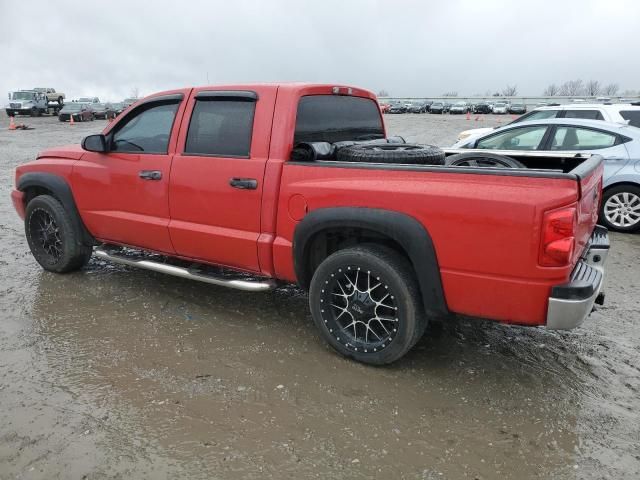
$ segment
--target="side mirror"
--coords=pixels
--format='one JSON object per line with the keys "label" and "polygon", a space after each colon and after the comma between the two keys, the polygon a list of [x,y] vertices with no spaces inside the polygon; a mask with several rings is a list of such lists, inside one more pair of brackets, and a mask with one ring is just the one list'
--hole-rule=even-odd
{"label": "side mirror", "polygon": [[83,149],[88,151],[100,153],[104,153],[108,152],[106,139],[105,135],[101,134],[93,134],[95,135],[90,135],[84,138],[81,145]]}

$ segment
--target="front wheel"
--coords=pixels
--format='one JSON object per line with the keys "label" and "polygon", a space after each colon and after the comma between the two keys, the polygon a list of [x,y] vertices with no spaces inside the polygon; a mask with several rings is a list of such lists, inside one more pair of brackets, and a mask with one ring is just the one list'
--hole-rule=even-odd
{"label": "front wheel", "polygon": [[634,232],[640,230],[640,187],[626,184],[617,186],[607,189],[604,193],[600,215],[600,221],[609,229],[622,232]]}
{"label": "front wheel", "polygon": [[380,365],[394,362],[407,353],[423,334],[427,323],[413,269],[405,258],[393,250],[385,247],[372,245],[345,249],[332,254],[322,262],[315,272],[310,285],[309,301],[313,320],[327,342],[341,354],[367,364]]}
{"label": "front wheel", "polygon": [[58,273],[65,273],[79,269],[87,263],[92,253],[92,248],[82,243],[82,234],[70,215],[56,198],[48,195],[42,195],[36,197],[28,203],[25,218],[25,231],[29,247],[36,261],[46,270]]}

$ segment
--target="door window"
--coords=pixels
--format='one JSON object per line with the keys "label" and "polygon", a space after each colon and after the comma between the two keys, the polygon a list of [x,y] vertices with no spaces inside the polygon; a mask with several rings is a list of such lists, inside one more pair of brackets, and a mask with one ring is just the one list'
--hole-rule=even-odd
{"label": "door window", "polygon": [[237,100],[223,100],[215,97],[210,99],[198,99],[195,104],[188,131],[184,154],[249,158],[250,152],[255,105],[255,101]]}
{"label": "door window", "polygon": [[487,138],[478,141],[476,148],[481,149],[521,150],[536,150],[541,142],[547,129],[547,126],[531,126],[527,127],[514,128],[504,132],[499,133]]}
{"label": "door window", "polygon": [[118,125],[118,129],[112,137],[111,151],[138,153],[167,153],[169,140],[179,101],[167,103],[167,102],[145,105],[134,111],[132,116],[126,119],[122,126]]}
{"label": "door window", "polygon": [[592,150],[610,147],[615,145],[617,136],[613,134],[596,130],[571,127],[558,127],[554,136],[552,143],[551,150]]}
{"label": "door window", "polygon": [[600,111],[596,110],[566,110],[565,113],[564,118],[590,119],[595,120],[604,120],[604,118]]}

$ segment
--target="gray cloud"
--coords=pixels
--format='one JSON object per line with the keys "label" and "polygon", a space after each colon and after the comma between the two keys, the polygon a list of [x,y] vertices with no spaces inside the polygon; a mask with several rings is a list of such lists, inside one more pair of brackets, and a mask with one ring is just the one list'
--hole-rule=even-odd
{"label": "gray cloud", "polygon": [[579,0],[522,2],[502,1],[363,1],[247,0],[199,2],[147,1],[76,2],[69,0],[23,2],[0,0],[0,66],[0,91],[37,86],[53,86],[73,97],[94,94],[113,101],[129,95],[134,86],[143,94],[170,88],[214,83],[294,80],[356,84],[376,91],[383,88],[398,96],[437,95],[452,89],[468,95],[517,83],[521,94],[539,95],[548,83],[580,78],[619,83],[622,88],[640,89],[640,67],[634,59],[640,45],[638,25],[640,2],[628,0]]}

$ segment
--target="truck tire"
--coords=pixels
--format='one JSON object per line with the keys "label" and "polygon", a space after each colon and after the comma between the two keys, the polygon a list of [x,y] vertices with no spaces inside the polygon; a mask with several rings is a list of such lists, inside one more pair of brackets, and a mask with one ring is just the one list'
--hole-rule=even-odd
{"label": "truck tire", "polygon": [[62,97],[58,97],[57,101],[59,106],[62,107],[64,103]]}
{"label": "truck tire", "polygon": [[446,158],[445,166],[457,166],[480,167],[507,168],[527,168],[524,164],[510,157],[502,155],[479,151],[475,151],[452,155]]}
{"label": "truck tire", "polygon": [[373,365],[389,364],[399,359],[411,349],[423,334],[427,323],[416,278],[408,260],[390,248],[374,245],[364,245],[338,251],[326,258],[316,270],[310,283],[309,302],[313,319],[325,340],[338,352],[357,361]]}
{"label": "truck tire", "polygon": [[69,214],[55,197],[48,195],[40,195],[31,200],[27,205],[25,217],[25,231],[29,247],[35,259],[45,270],[57,273],[64,273],[78,270],[88,262],[92,253],[92,247],[87,246],[82,243],[82,233],[78,229]]}
{"label": "truck tire", "polygon": [[30,111],[30,116],[33,117],[37,117],[39,113],[39,109],[36,107],[32,107]]}
{"label": "truck tire", "polygon": [[600,214],[600,222],[609,229],[617,231],[630,233],[640,230],[640,187],[628,184],[624,184],[610,187],[604,192]]}
{"label": "truck tire", "polygon": [[339,149],[337,153],[337,160],[344,162],[364,162],[377,163],[400,164],[444,165],[445,153],[437,147],[429,145],[405,144],[358,144]]}

